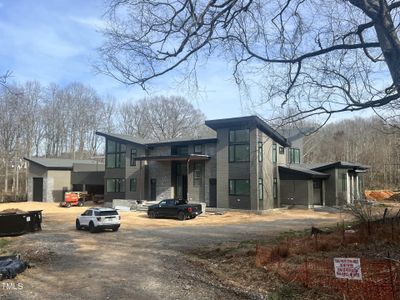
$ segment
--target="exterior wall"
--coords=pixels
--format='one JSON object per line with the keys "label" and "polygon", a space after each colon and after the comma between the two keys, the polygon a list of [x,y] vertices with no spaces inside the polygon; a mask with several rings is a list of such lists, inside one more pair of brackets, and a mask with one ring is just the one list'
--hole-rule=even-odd
{"label": "exterior wall", "polygon": [[325,170],[322,172],[330,175],[325,181],[324,179],[325,193],[325,205],[328,206],[334,206],[338,205],[337,200],[336,180],[337,174],[336,169],[333,169],[329,170]]}
{"label": "exterior wall", "polygon": [[313,180],[281,180],[281,187],[280,200],[282,205],[297,205],[309,207],[313,206]]}
{"label": "exterior wall", "polygon": [[[159,200],[174,197],[174,189],[171,184],[171,162],[161,162],[149,161],[149,180],[156,179],[156,199]],[[149,185],[150,187],[150,182]]]}
{"label": "exterior wall", "polygon": [[[43,178],[43,198],[47,199],[47,195],[46,190],[47,190],[45,182],[47,181],[47,169],[37,164],[30,162],[29,164],[29,168],[27,180],[27,191],[28,201],[33,201],[33,178]],[[45,199],[42,200],[45,201]]]}
{"label": "exterior wall", "polygon": [[292,148],[298,148],[300,151],[300,164],[304,163],[303,162],[304,152],[303,154],[304,142],[304,137],[301,137],[297,139],[292,141],[291,144],[292,144]]}
{"label": "exterior wall", "polygon": [[[262,162],[258,162],[258,158],[256,158],[258,165],[258,175],[256,179],[255,178],[255,183],[258,184],[258,177],[263,179],[263,207],[258,207],[258,209],[269,209],[274,207],[273,191],[274,163],[272,162],[273,142],[271,138],[266,135],[261,131],[257,129],[258,135],[258,141],[263,142],[263,157]],[[257,194],[256,198],[259,199],[258,190],[257,188]]]}
{"label": "exterior wall", "polygon": [[[204,154],[208,155],[212,158],[211,159],[207,161],[205,161],[204,173],[204,201],[208,206],[210,203],[210,193],[209,195],[210,187],[210,179],[213,178],[217,178],[217,163],[216,154],[217,144],[213,143],[215,144],[205,144],[204,147]],[[218,183],[218,178],[217,181]]]}
{"label": "exterior wall", "polygon": [[63,191],[71,189],[71,171],[65,170],[49,170],[47,173],[47,178],[45,187],[44,192],[44,197],[46,197],[45,202],[58,202],[62,201],[63,197]]}
{"label": "exterior wall", "polygon": [[[125,198],[133,200],[144,200],[149,198],[148,195],[145,172],[146,173],[146,161],[136,161],[136,166],[131,166],[130,161],[130,157],[131,151],[134,147],[137,151],[137,157],[146,156],[146,150],[143,146],[131,144],[127,144],[126,149],[126,158],[125,169],[126,187]],[[135,177],[136,181],[136,191],[130,192],[130,179]]]}
{"label": "exterior wall", "polygon": [[216,156],[217,160],[216,162],[217,168],[217,207],[224,208],[229,208],[229,129],[225,128],[217,130],[217,136],[218,140],[217,145],[217,152]]}

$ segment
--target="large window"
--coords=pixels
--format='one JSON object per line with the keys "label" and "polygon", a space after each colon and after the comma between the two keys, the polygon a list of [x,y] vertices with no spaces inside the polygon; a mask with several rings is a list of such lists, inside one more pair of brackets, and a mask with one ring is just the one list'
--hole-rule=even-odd
{"label": "large window", "polygon": [[288,160],[289,164],[300,164],[300,149],[296,148],[289,148],[288,155]]}
{"label": "large window", "polygon": [[125,166],[125,158],[126,146],[125,144],[116,142],[112,140],[107,140],[106,151],[106,164],[107,168],[124,168]]}
{"label": "large window", "polygon": [[137,188],[137,182],[136,178],[130,178],[130,192],[136,192]]}
{"label": "large window", "polygon": [[115,178],[111,179],[106,179],[106,192],[110,193],[114,193],[125,192],[125,179],[121,178]]}
{"label": "large window", "polygon": [[136,166],[137,150],[136,148],[132,148],[131,150],[130,157],[130,165],[132,166]]}
{"label": "large window", "polygon": [[229,136],[229,161],[232,162],[246,162],[250,160],[250,150],[249,133],[249,129],[243,129],[239,130],[231,130]]}
{"label": "large window", "polygon": [[260,141],[258,143],[258,161],[261,162],[263,161],[263,143],[264,142]]}
{"label": "large window", "polygon": [[229,194],[232,195],[238,196],[243,195],[249,195],[250,193],[250,181],[247,179],[233,179],[229,180]]}
{"label": "large window", "polygon": [[193,185],[196,186],[201,186],[202,184],[202,171],[203,167],[202,163],[197,162],[197,163],[194,164],[193,177]]}

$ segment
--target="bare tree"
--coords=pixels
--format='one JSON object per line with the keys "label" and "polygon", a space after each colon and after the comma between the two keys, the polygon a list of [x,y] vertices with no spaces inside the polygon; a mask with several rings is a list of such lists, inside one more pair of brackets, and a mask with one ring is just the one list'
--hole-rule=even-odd
{"label": "bare tree", "polygon": [[398,101],[400,94],[400,42],[398,35],[400,1],[390,0],[274,0],[270,1],[258,0],[166,0],[162,1],[120,0],[110,0],[106,15],[111,26],[104,32],[107,41],[99,50],[102,63],[98,66],[99,70],[126,84],[138,84],[144,87],[151,80],[175,70],[195,70],[197,60],[214,56],[222,57],[232,64],[233,75],[239,87],[248,87],[253,82],[264,91],[261,101],[278,108],[290,107],[294,109],[290,121],[295,121],[311,116],[323,115],[329,117],[334,113],[384,107]]}
{"label": "bare tree", "polygon": [[144,98],[135,103],[126,102],[121,105],[119,110],[120,116],[120,127],[123,133],[132,135],[143,138],[153,139],[158,141],[182,137],[192,137],[200,135],[205,132],[203,128],[205,117],[203,113],[199,110],[194,108],[192,104],[182,97],[176,96],[166,97],[165,96]]}

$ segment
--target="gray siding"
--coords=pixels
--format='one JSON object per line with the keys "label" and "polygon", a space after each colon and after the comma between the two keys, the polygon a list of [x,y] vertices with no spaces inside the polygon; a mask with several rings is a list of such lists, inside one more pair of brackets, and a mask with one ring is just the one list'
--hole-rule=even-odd
{"label": "gray siding", "polygon": [[281,188],[280,199],[282,205],[297,205],[310,207],[313,203],[313,180],[281,180],[280,184]]}
{"label": "gray siding", "polygon": [[218,140],[217,145],[217,155],[216,153],[217,161],[217,207],[224,208],[229,208],[229,156],[228,152],[229,138],[229,129],[226,128],[217,130],[217,136]]}

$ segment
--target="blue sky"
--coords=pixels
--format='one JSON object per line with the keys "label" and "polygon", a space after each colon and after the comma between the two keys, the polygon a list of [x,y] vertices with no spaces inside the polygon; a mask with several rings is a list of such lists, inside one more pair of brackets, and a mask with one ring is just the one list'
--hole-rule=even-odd
{"label": "blue sky", "polygon": [[[93,66],[97,54],[95,48],[101,45],[102,37],[99,30],[103,24],[101,17],[104,11],[103,1],[99,0],[13,0],[0,0],[0,38],[2,42],[0,49],[0,68],[2,72],[9,70],[13,73],[12,81],[21,82],[28,80],[37,80],[44,84],[54,82],[62,86],[74,81],[78,81],[91,86],[102,96],[112,95],[117,101],[135,100],[148,95],[138,87],[127,87],[106,76],[96,75]],[[238,90],[231,80],[229,66],[224,61],[214,61],[201,69],[199,79],[201,92],[195,95],[181,86],[173,84],[174,78],[170,75],[157,81],[151,86],[150,95],[161,94],[180,94],[189,99],[196,107],[201,109],[209,119],[236,116],[250,113],[242,108]]]}

